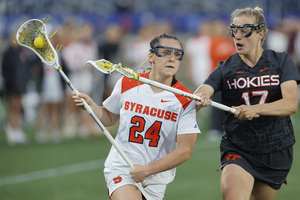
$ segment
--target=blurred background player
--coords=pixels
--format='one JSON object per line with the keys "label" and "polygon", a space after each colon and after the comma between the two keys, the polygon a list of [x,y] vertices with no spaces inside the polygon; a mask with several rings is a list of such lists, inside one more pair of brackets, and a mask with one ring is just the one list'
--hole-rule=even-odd
{"label": "blurred background player", "polygon": [[[69,77],[73,84],[78,90],[86,93],[92,96],[93,78],[93,68],[87,67],[85,63],[89,60],[96,60],[98,53],[98,45],[97,41],[93,37],[94,30],[92,25],[88,23],[75,24],[71,18],[67,23],[66,30],[68,34],[69,38],[69,42],[65,44],[61,51],[63,60],[64,59],[66,66],[69,70]],[[71,95],[67,95],[68,99],[66,115],[67,115],[64,129],[64,133],[67,138],[71,138],[77,135],[82,138],[87,138],[94,134],[100,133],[98,128],[88,113],[81,110],[76,109],[76,106],[72,103],[72,99]],[[69,94],[70,90],[67,91]]]}
{"label": "blurred background player", "polygon": [[[113,63],[119,63],[122,61],[121,58],[122,53],[121,50],[121,42],[124,36],[124,33],[121,27],[117,24],[111,24],[106,28],[104,36],[105,36],[99,43],[98,51],[99,53],[99,58],[102,58],[108,60]],[[93,90],[97,89],[98,92],[93,94],[93,99],[100,104],[110,95],[114,86],[116,82],[121,76],[120,74],[116,73],[112,73],[111,75],[100,73],[96,73],[93,75],[98,77],[97,80],[99,80],[99,84],[95,84],[95,88]]]}
{"label": "blurred background player", "polygon": [[[187,76],[192,82],[194,87],[201,85],[208,76],[217,66],[219,61],[225,61],[231,54],[235,52],[235,48],[227,34],[227,28],[224,22],[218,19],[212,19],[208,20],[199,22],[198,30],[197,34],[187,39],[186,44],[186,56]],[[206,134],[207,139],[211,141],[218,141],[221,137],[223,135],[224,131],[222,124],[225,116],[223,111],[214,107],[210,107],[207,114],[202,111],[202,116],[208,114],[209,120],[208,130]],[[222,93],[218,92],[213,95],[212,100],[217,102],[221,102],[221,94]],[[200,123],[204,123],[201,120]]]}
{"label": "blurred background player", "polygon": [[[40,103],[37,116],[35,138],[38,143],[42,143],[50,141],[56,143],[60,142],[63,138],[62,127],[62,123],[64,119],[65,112],[64,108],[66,96],[66,85],[60,74],[50,66],[43,63],[39,62],[39,66],[37,66],[37,70],[42,70],[39,86],[40,86]],[[56,49],[57,45],[61,45],[62,32],[58,31],[51,39],[52,44]],[[68,70],[65,65],[59,50],[58,55],[59,62],[65,74],[68,75]],[[48,31],[48,35],[52,35],[52,31]]]}
{"label": "blurred background player", "polygon": [[[176,167],[186,161],[191,156],[198,132],[200,133],[196,120],[195,102],[182,96],[179,96],[167,91],[123,77],[116,84],[110,97],[103,102],[103,106],[99,106],[87,95],[81,92],[79,98],[73,93],[73,98],[76,105],[83,108],[83,104],[81,98],[85,99],[105,126],[111,126],[119,121],[119,129],[116,138],[121,147],[136,167],[131,169],[113,146],[106,160],[104,172],[110,197],[112,200],[123,199],[128,199],[143,200],[142,195],[135,183],[140,182],[146,179],[150,182],[148,188],[154,193],[145,192],[156,200],[163,199],[167,185],[172,182],[175,176]],[[183,55],[182,45],[175,36],[167,34],[162,34],[153,38],[150,44],[149,60],[152,66],[150,72],[139,74],[142,76],[161,83],[186,91],[189,91],[180,82],[175,79],[175,75],[179,68]]]}
{"label": "blurred background player", "polygon": [[30,56],[30,52],[16,43],[11,42],[16,39],[15,38],[17,30],[14,30],[11,34],[10,38],[10,42],[8,48],[4,52],[2,62],[2,72],[4,80],[4,85],[5,97],[7,101],[7,122],[5,130],[8,144],[12,145],[19,144],[23,144],[27,143],[27,136],[24,132],[22,127],[23,119],[23,111],[22,98],[26,91],[27,84],[30,78],[30,67],[28,61],[28,57]]}

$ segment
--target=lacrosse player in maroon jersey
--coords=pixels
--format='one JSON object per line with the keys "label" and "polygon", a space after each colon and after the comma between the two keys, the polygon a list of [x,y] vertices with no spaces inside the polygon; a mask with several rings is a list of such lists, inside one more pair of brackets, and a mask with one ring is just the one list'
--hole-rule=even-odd
{"label": "lacrosse player in maroon jersey", "polygon": [[281,185],[285,182],[293,161],[293,146],[295,139],[293,128],[290,116],[297,112],[298,104],[297,85],[300,79],[297,69],[290,56],[286,52],[281,53],[261,48],[267,32],[262,8],[251,8],[237,9],[232,12],[229,30],[236,48],[236,53],[232,55],[224,62],[220,62],[218,66],[209,76],[204,83],[198,87],[194,93],[202,97],[202,101],[196,103],[198,108],[209,105],[212,101],[208,98],[218,91],[222,91],[222,103],[236,109],[235,115],[228,113],[223,123],[226,134],[222,137],[220,146],[221,156],[221,178],[220,182],[222,195],[225,200],[257,199],[270,200],[274,198]]}
{"label": "lacrosse player in maroon jersey", "polygon": [[[85,99],[105,126],[111,126],[119,121],[119,128],[117,133],[116,140],[129,158],[135,166],[132,170],[113,146],[105,162],[104,174],[106,179],[109,195],[112,200],[122,199],[135,200],[140,200],[145,199],[136,184],[146,179],[149,184],[146,188],[142,189],[149,196],[148,200],[162,200],[167,186],[175,177],[176,167],[186,161],[191,156],[196,139],[200,131],[197,125],[196,116],[196,110],[195,101],[158,88],[132,80],[126,77],[122,77],[116,84],[112,92],[111,96],[106,99],[101,107],[97,105],[90,97],[82,93],[78,97],[73,94],[73,98],[77,106],[82,107],[83,105],[81,98]],[[150,43],[150,51],[148,55],[151,66],[151,72],[141,73],[140,76],[189,92],[187,88],[183,86],[181,82],[176,80],[175,75],[180,65],[184,53],[181,44],[175,36],[167,34],[161,34],[153,39]]]}

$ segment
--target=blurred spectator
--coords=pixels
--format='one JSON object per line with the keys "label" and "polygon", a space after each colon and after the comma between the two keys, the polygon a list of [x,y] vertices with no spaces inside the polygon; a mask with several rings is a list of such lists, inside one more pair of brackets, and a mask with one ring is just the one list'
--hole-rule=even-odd
{"label": "blurred spectator", "polygon": [[133,39],[129,39],[129,43],[127,43],[128,39],[129,38],[125,38],[125,42],[128,44],[123,44],[126,46],[125,53],[125,62],[127,66],[128,67],[132,67],[130,68],[137,69],[143,62],[143,68],[149,68],[151,63],[147,62],[146,62],[148,58],[149,48],[149,44],[152,39],[154,36],[155,24],[151,23],[144,25],[139,29],[139,30],[137,35],[133,35]]}
{"label": "blurred spectator", "polygon": [[[2,68],[0,68],[0,127],[2,127],[2,129],[5,125],[6,112],[3,104],[3,99],[2,99],[4,95],[4,78],[2,74]],[[2,36],[0,33],[0,63],[2,63],[2,53],[3,47],[2,40]]]}
{"label": "blurred spectator", "polygon": [[166,33],[171,34],[173,31],[173,29],[171,25],[168,21],[158,21],[156,22],[155,22],[153,31],[153,35],[155,36],[159,35],[163,33]]}
{"label": "blurred spectator", "polygon": [[295,46],[295,41],[297,34],[297,19],[293,18],[287,18],[282,22],[285,24],[284,27],[288,35],[288,42],[287,53],[289,53],[296,64],[298,63],[296,63]]}
{"label": "blurred spectator", "polygon": [[299,71],[300,71],[300,20],[298,19],[295,25],[296,30],[296,34],[294,44],[295,58],[295,62],[297,66]]}
{"label": "blurred spectator", "polygon": [[212,33],[211,37],[212,41],[211,40],[210,56],[212,63],[211,67],[211,71],[215,69],[217,66],[219,61],[224,61],[231,55],[236,52],[235,47],[232,41],[232,39],[227,32],[227,27],[225,23],[223,21],[219,20],[214,20],[212,23]]}
{"label": "blurred spectator", "polygon": [[[211,25],[209,21],[201,21],[198,26],[197,33],[191,37],[187,38],[185,46],[185,53],[184,57],[186,69],[186,76],[190,81],[193,85],[194,88],[196,88],[203,83],[206,78],[209,74],[211,70],[212,62],[210,57],[211,37]],[[210,115],[210,108],[201,110],[201,115]],[[203,119],[202,117],[198,123],[201,128]]]}
{"label": "blurred spectator", "polygon": [[[105,36],[103,40],[104,41],[100,41],[98,51],[99,49],[99,59],[105,59],[113,63],[120,63],[121,61],[121,49],[120,44],[123,37],[123,32],[119,25],[115,24],[108,26],[105,32]],[[111,75],[105,74],[99,72],[94,74],[96,76],[96,80],[95,85],[97,86],[98,94],[94,94],[92,98],[96,100],[95,96],[97,95],[101,95],[101,97],[98,97],[99,104],[102,104],[102,101],[108,97],[111,93],[112,89],[115,85],[109,83],[116,82],[120,77],[121,76],[117,73],[112,73]],[[103,90],[99,92],[99,88],[100,86],[104,86],[100,89]]]}
{"label": "blurred spectator", "polygon": [[266,37],[266,48],[269,49],[273,49],[274,51],[281,52],[287,52],[288,49],[289,39],[287,32],[284,27],[283,24],[278,24],[278,25],[268,31],[268,37]]}
{"label": "blurred spectator", "polygon": [[[148,68],[152,65],[147,61],[148,59],[149,48],[150,48],[149,44],[153,37],[163,33],[169,33],[169,35],[172,31],[172,28],[169,22],[165,21],[158,21],[156,22],[150,22],[142,25],[139,29],[137,33],[138,34],[129,35],[128,37],[124,37],[122,41],[122,46],[124,46],[125,47],[121,49],[124,53],[124,63],[127,67],[131,67],[132,69],[136,70],[139,68],[143,69],[144,68]],[[115,84],[114,82],[113,85]]]}
{"label": "blurred spectator", "polygon": [[[212,34],[211,39],[210,56],[212,64],[211,67],[210,72],[218,66],[218,61],[225,61],[228,57],[236,52],[234,44],[231,37],[227,33],[227,26],[223,21],[219,20],[214,20],[212,23]],[[207,138],[212,141],[220,139],[224,132],[223,125],[222,125],[225,118],[224,111],[221,110],[214,107],[210,107],[211,111],[210,122],[209,130],[207,134]],[[211,98],[212,100],[217,102],[221,102],[221,92],[216,92]]]}
{"label": "blurred spectator", "polygon": [[[98,53],[98,45],[96,41],[93,36],[94,30],[92,25],[88,23],[78,25],[70,23],[67,28],[67,31],[63,34],[68,34],[70,41],[63,47],[62,51],[62,55],[65,62],[66,66],[69,70],[69,78],[75,87],[78,91],[83,92],[87,94],[92,95],[93,76],[93,68],[85,66],[88,60],[96,60]],[[74,137],[77,132],[79,136],[83,138],[87,138],[95,133],[99,133],[99,129],[95,129],[96,124],[87,112],[76,108],[72,100],[71,95],[71,91],[67,90],[68,101],[67,106],[67,115],[64,129],[64,133],[66,137]]]}
{"label": "blurred spectator", "polygon": [[[189,80],[192,80],[194,88],[195,87],[200,84],[200,86],[213,69],[217,67],[219,61],[225,61],[231,54],[235,52],[234,46],[231,40],[227,35],[227,28],[224,22],[217,19],[213,20],[204,21],[200,23],[198,29],[198,33],[187,40],[185,50],[186,48],[186,63]],[[210,115],[210,119],[209,130],[207,133],[207,138],[213,141],[218,140],[222,136],[223,132],[223,128],[222,123],[224,119],[224,112],[220,110],[213,107],[209,107]],[[219,103],[221,100],[221,93],[216,93],[211,99]]]}
{"label": "blurred spectator", "polygon": [[[12,145],[19,144],[25,144],[27,141],[27,137],[22,128],[23,116],[22,98],[26,91],[26,87],[30,77],[30,68],[28,62],[28,57],[30,56],[30,52],[16,43],[10,43],[7,49],[5,50],[2,61],[2,72],[4,79],[5,98],[7,99],[8,107],[7,117],[6,132],[7,140],[8,144]],[[16,30],[11,34],[10,41],[15,40],[16,34]]]}
{"label": "blurred spectator", "polygon": [[[61,124],[63,120],[64,109],[62,109],[65,97],[65,89],[66,85],[59,73],[50,66],[40,62],[40,66],[37,66],[37,72],[39,69],[43,73],[39,73],[41,76],[40,87],[40,103],[39,107],[37,120],[36,125],[36,131],[35,138],[38,143],[42,143],[46,142],[50,140],[56,143],[62,139]],[[55,36],[51,40],[51,42],[54,47],[61,44],[60,40],[61,34],[58,30]],[[59,61],[65,74],[68,74],[68,70],[66,69],[63,61],[58,51]]]}
{"label": "blurred spectator", "polygon": [[211,70],[212,62],[210,57],[211,37],[211,26],[210,22],[204,21],[199,24],[197,34],[187,39],[185,46],[185,58],[184,58],[186,62],[187,74],[188,80],[191,80],[193,85],[195,88],[203,83],[206,78],[210,72]]}

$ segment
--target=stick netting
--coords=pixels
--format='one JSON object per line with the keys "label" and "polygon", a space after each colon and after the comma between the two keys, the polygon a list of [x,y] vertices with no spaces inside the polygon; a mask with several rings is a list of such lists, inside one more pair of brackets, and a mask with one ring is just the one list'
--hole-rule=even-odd
{"label": "stick netting", "polygon": [[104,72],[110,73],[114,71],[114,64],[109,61],[105,60],[106,59],[102,59],[100,60],[94,61],[97,65],[97,67],[101,70],[106,71]]}
{"label": "stick netting", "polygon": [[[51,48],[54,48],[49,44],[48,39],[48,37],[46,33],[46,27],[43,21],[37,20],[29,20],[27,23],[23,24],[23,26],[19,28],[17,40],[21,45],[30,48],[36,52],[42,60],[46,63],[50,63],[54,61],[56,56],[55,51]],[[41,37],[45,40],[45,44],[43,48],[36,48],[34,45],[34,41],[37,37]]]}
{"label": "stick netting", "polygon": [[122,65],[121,63],[117,64],[114,64],[109,61],[108,61],[104,59],[96,61],[95,62],[99,68],[102,68],[99,70],[103,70],[107,72],[108,73],[114,72],[118,72],[125,76],[138,81],[139,79],[139,74],[135,72],[131,69],[126,67],[122,67]]}

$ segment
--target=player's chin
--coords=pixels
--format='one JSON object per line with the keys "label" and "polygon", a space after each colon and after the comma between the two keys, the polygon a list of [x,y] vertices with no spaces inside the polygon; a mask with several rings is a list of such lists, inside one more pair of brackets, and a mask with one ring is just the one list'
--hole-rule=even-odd
{"label": "player's chin", "polygon": [[247,53],[246,49],[242,48],[243,49],[236,49],[237,53],[240,55],[246,55]]}
{"label": "player's chin", "polygon": [[165,77],[169,78],[170,77],[174,77],[176,73],[174,72],[168,72],[170,73],[165,73]]}
{"label": "player's chin", "polygon": [[166,73],[172,75],[172,76],[176,74],[178,70],[178,68],[172,67],[166,67],[165,70]]}

